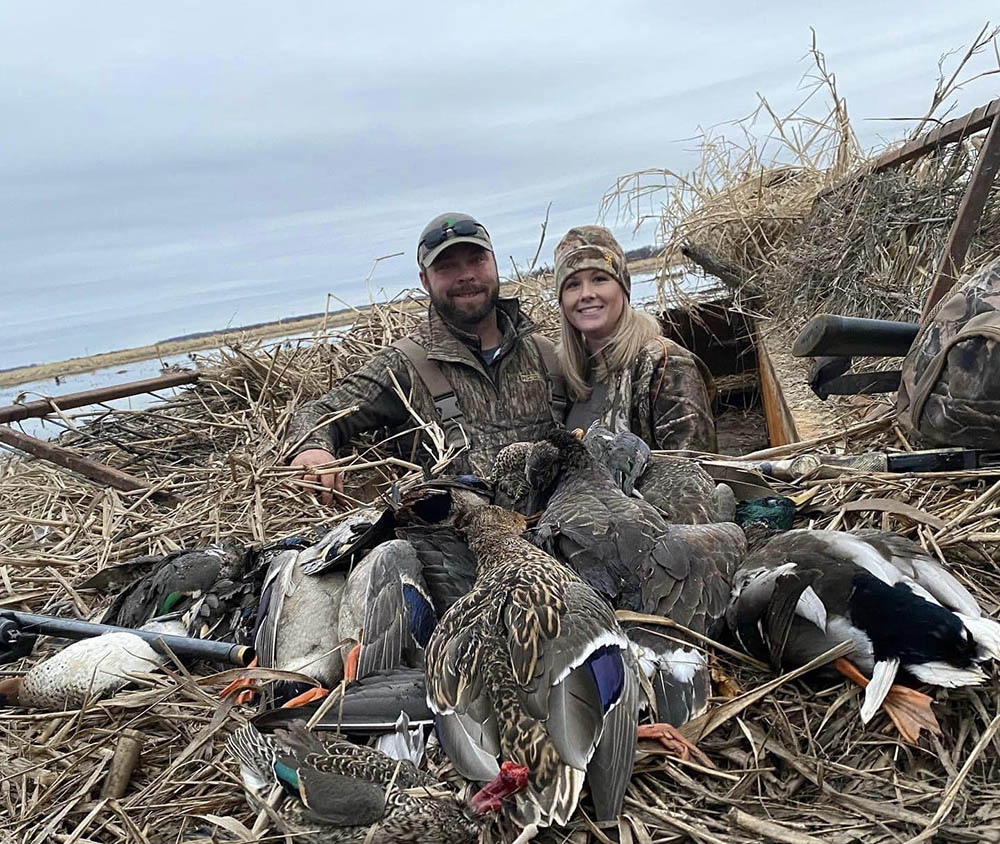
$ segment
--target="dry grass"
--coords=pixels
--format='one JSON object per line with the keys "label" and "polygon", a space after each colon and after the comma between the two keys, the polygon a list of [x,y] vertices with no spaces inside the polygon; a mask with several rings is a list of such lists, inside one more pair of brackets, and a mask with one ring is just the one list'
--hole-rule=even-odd
{"label": "dry grass", "polygon": [[[204,363],[212,368],[199,385],[152,409],[79,414],[63,441],[86,453],[181,492],[186,500],[170,510],[144,497],[102,489],[41,462],[13,459],[0,466],[0,578],[3,606],[84,617],[95,614],[109,598],[72,587],[102,567],[140,554],[203,544],[224,537],[255,543],[302,531],[305,526],[330,523],[332,514],[292,481],[278,457],[290,410],[420,319],[404,306],[373,309],[337,343],[230,349]],[[651,752],[642,754],[628,794],[625,816],[618,831],[597,832],[581,814],[573,840],[654,842],[851,841],[900,841],[936,830],[942,840],[972,840],[971,825],[987,840],[1000,840],[1000,811],[993,808],[997,790],[996,686],[942,696],[937,712],[946,734],[916,747],[905,746],[889,734],[881,717],[867,730],[858,722],[856,693],[841,682],[788,682],[767,690],[768,674],[720,653],[719,680],[767,693],[725,705],[702,745],[719,769],[710,771]],[[11,841],[138,844],[192,840],[198,827],[225,834],[210,817],[233,818],[250,830],[257,815],[247,807],[234,765],[223,756],[222,741],[243,715],[217,706],[218,681],[189,676],[178,667],[142,679],[135,690],[81,710],[49,714],[5,710],[0,719],[0,827]],[[873,525],[900,530],[942,552],[990,612],[996,612],[1000,587],[993,556],[998,538],[992,498],[995,472],[962,475],[898,477],[854,475],[835,481],[803,481],[799,489],[815,489],[807,515],[818,526]],[[346,459],[349,495],[370,501],[404,473],[374,445]],[[127,727],[145,734],[141,765],[122,799],[99,798],[117,735]],[[821,448],[904,446],[888,421],[878,421],[817,445]],[[849,508],[870,497],[890,497],[952,524],[940,531],[904,515]],[[552,328],[551,302],[526,287],[522,294],[539,320]],[[566,841],[566,834],[548,831],[542,840]]]}
{"label": "dry grass", "polygon": [[[669,288],[678,277],[678,267],[689,267],[681,249],[688,244],[720,260],[739,275],[748,290],[765,294],[752,305],[766,314],[783,314],[782,331],[793,335],[809,317],[820,311],[910,320],[919,315],[936,264],[971,173],[982,135],[885,173],[831,191],[883,149],[866,153],[859,145],[834,76],[813,41],[814,69],[805,77],[803,101],[787,115],[779,115],[763,97],[750,116],[702,134],[699,144],[702,159],[694,171],[685,175],[669,170],[649,170],[622,177],[604,198],[604,210],[632,218],[637,227],[651,221],[665,250],[661,282]],[[945,56],[927,116],[912,129],[911,137],[927,130],[957,90],[977,78],[1000,72],[995,30],[985,27],[948,69]],[[981,226],[971,246],[966,266],[970,271],[989,261],[1000,244],[1000,188],[993,188]]]}

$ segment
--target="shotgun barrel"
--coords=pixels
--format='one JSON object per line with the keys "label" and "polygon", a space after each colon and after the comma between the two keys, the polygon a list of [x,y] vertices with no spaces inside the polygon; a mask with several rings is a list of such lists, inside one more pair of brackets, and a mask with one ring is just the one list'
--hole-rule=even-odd
{"label": "shotgun barrel", "polygon": [[164,654],[173,654],[180,658],[201,659],[244,667],[254,659],[254,651],[252,647],[226,642],[173,635],[38,614],[7,610],[1,610],[0,619],[6,619],[15,623],[23,635],[45,635],[74,640],[94,637],[115,632],[126,632],[135,635],[149,643],[154,650]]}
{"label": "shotgun barrel", "polygon": [[794,342],[792,354],[797,357],[840,356],[845,357],[873,356],[878,357],[896,357],[905,355],[918,333],[919,325],[914,323],[851,317],[829,314],[819,314],[811,319],[802,329]]}

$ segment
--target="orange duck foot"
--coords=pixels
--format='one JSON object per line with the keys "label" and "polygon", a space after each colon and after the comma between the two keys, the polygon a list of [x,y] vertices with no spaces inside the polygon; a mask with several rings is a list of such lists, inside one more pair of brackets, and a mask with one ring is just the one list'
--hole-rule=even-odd
{"label": "orange duck foot", "polygon": [[320,686],[309,689],[284,703],[281,708],[296,708],[301,707],[311,702],[322,699],[328,695],[330,691]]}
{"label": "orange duck foot", "polygon": [[[222,689],[219,696],[222,701],[230,696],[236,694],[235,703],[241,705],[250,703],[253,699],[257,689],[257,681],[251,678],[239,677],[231,682]],[[246,666],[253,669],[259,665],[256,657]]]}
{"label": "orange duck foot", "polygon": [[690,741],[675,727],[666,723],[659,723],[647,725],[639,725],[637,731],[639,740],[653,740],[657,741],[672,754],[685,761],[693,759],[705,767],[712,768],[716,767],[698,746]]}
{"label": "orange duck foot", "polygon": [[[890,718],[902,738],[909,743],[917,744],[923,729],[935,735],[941,735],[941,729],[931,708],[932,697],[909,687],[893,684],[882,704],[882,708]],[[848,660],[841,658],[833,662],[833,667],[850,680],[862,688],[866,688],[870,681]]]}
{"label": "orange duck foot", "polygon": [[348,653],[344,661],[344,680],[348,683],[355,681],[357,677],[361,646],[359,642]]}

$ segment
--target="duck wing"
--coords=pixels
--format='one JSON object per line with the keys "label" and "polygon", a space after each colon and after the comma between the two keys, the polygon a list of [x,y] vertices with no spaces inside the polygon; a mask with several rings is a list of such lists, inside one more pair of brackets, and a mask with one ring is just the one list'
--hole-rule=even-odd
{"label": "duck wing", "polygon": [[397,529],[396,535],[412,544],[420,561],[423,578],[436,613],[439,618],[460,598],[469,592],[475,583],[477,567],[476,560],[463,534],[452,526],[407,526]]}
{"label": "duck wing", "polygon": [[917,584],[944,607],[977,619],[981,614],[981,609],[973,596],[948,570],[916,543],[896,533],[872,530],[858,530],[849,533],[867,544],[894,568],[907,580]]}
{"label": "duck wing", "polygon": [[455,603],[439,623],[432,635],[425,653],[425,667],[428,703],[435,715],[435,722],[441,744],[458,772],[467,779],[484,782],[490,780],[499,772],[500,736],[495,712],[484,682],[484,662],[489,636],[485,612],[493,597],[488,587],[478,584],[468,594]]}
{"label": "duck wing", "polygon": [[710,475],[694,460],[664,455],[653,455],[636,484],[636,489],[644,499],[661,511],[668,521],[674,524],[704,524],[719,521],[720,514],[716,505],[716,485]]}
{"label": "duck wing", "polygon": [[[303,810],[300,814],[303,819],[337,827],[368,825],[378,822],[384,816],[385,792],[381,785],[335,770],[324,770],[316,765],[326,760],[322,753],[308,752],[288,741],[287,734],[271,736],[260,733],[253,725],[247,724],[235,731],[227,741],[226,749],[241,765],[251,776],[254,786],[269,782],[280,785],[302,804]],[[261,795],[255,786],[253,790]]]}
{"label": "duck wing", "polygon": [[[543,725],[544,735],[556,749],[561,765],[552,767],[552,780],[535,796],[542,813],[565,825],[575,808],[582,780],[576,772],[585,771],[589,780],[594,755],[603,748],[592,770],[599,785],[592,783],[592,792],[601,791],[599,811],[601,819],[617,816],[631,771],[637,724],[636,672],[628,641],[615,621],[612,609],[570,572],[554,570],[549,560],[547,568],[533,567],[529,579],[524,571],[516,572],[518,581],[504,608],[503,627],[513,675],[524,712]],[[532,736],[525,730],[524,743],[529,744]]]}
{"label": "duck wing", "polygon": [[[372,674],[347,685],[340,700],[325,713],[313,729],[337,731],[353,736],[370,736],[393,731],[401,712],[405,713],[411,725],[430,725],[433,721],[433,714],[427,706],[427,690],[423,668],[397,668]],[[267,710],[254,718],[253,723],[260,729],[269,730],[296,722],[309,721],[324,701],[315,701],[293,709],[280,708]]]}
{"label": "duck wing", "polygon": [[422,575],[422,567],[415,550],[409,542],[397,539],[382,543],[367,555],[373,559],[369,576],[357,676],[364,677],[375,672],[402,666],[415,666],[422,663],[422,654],[437,621]]}

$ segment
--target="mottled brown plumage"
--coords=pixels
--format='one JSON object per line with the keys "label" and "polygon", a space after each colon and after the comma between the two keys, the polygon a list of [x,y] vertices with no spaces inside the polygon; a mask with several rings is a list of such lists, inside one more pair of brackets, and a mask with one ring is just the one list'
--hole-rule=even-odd
{"label": "mottled brown plumage", "polygon": [[476,586],[444,615],[431,638],[426,655],[428,698],[436,714],[439,736],[456,769],[470,780],[486,781],[496,774],[500,761],[512,761],[529,768],[529,789],[518,798],[516,816],[520,823],[565,824],[574,813],[584,781],[589,781],[599,818],[610,818],[618,814],[631,770],[637,719],[637,674],[628,643],[609,606],[571,570],[521,537],[525,522],[519,515],[491,506],[474,511],[463,525],[478,563]]}

